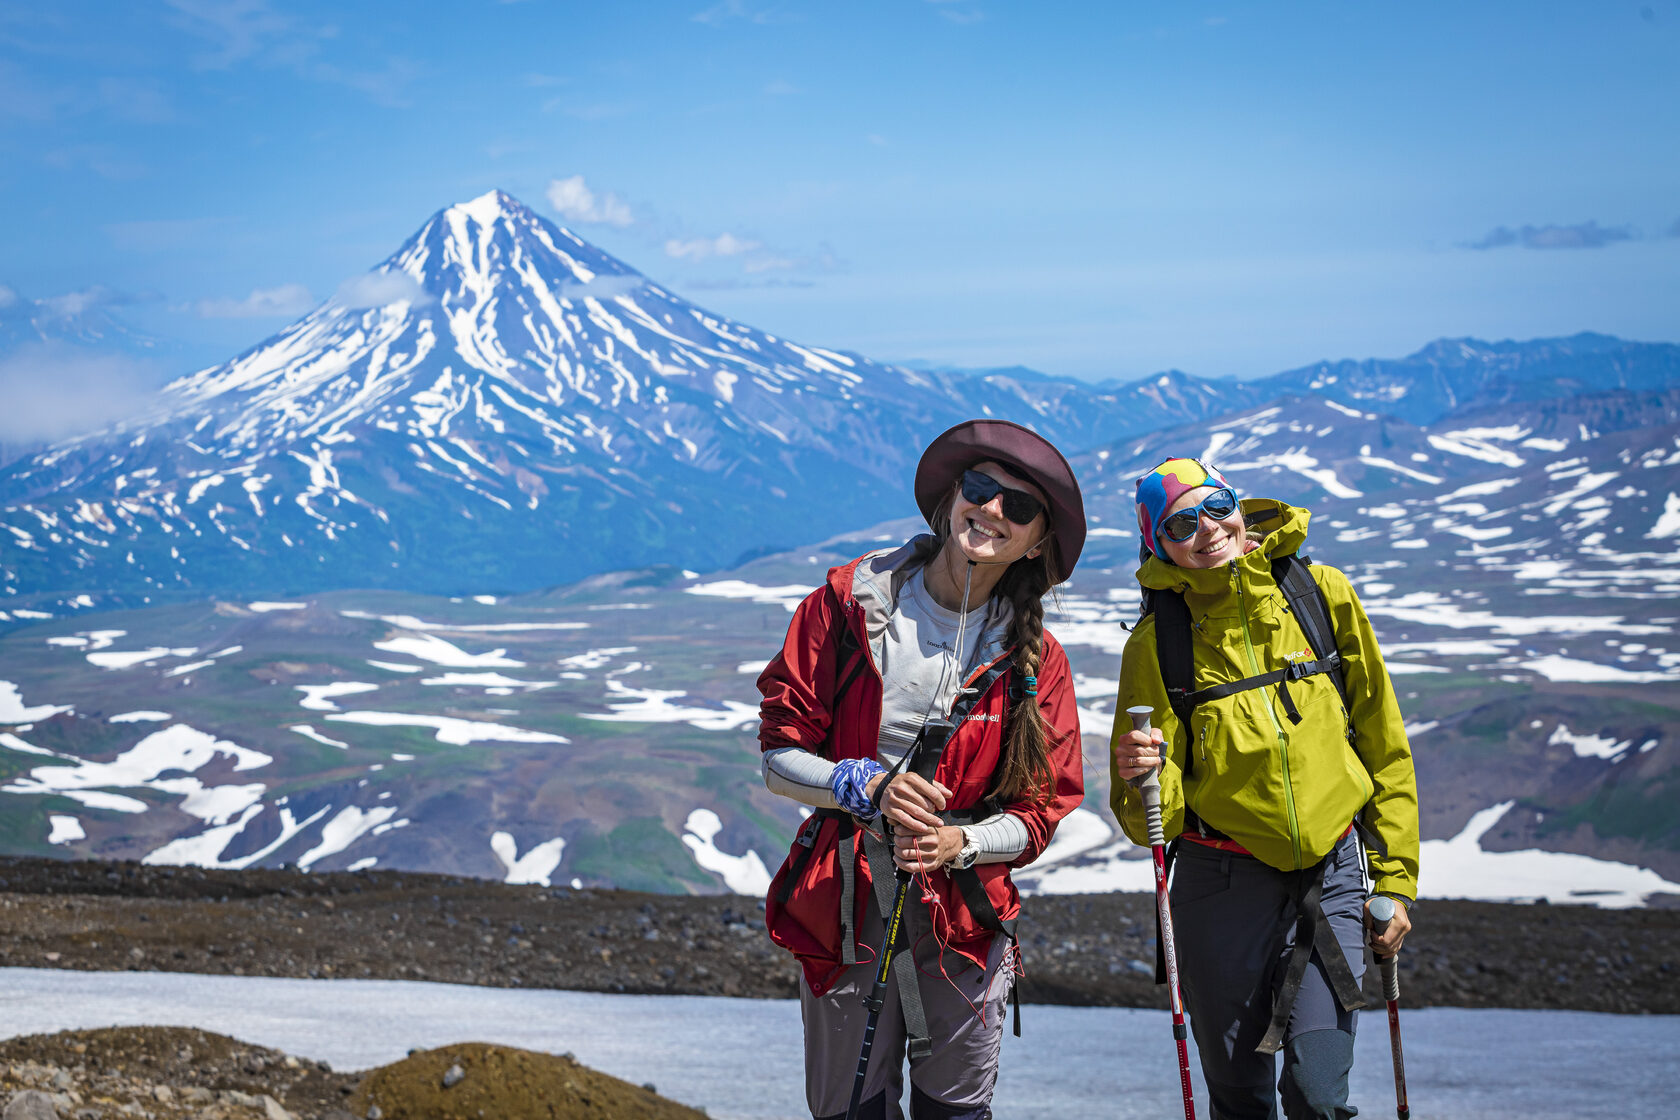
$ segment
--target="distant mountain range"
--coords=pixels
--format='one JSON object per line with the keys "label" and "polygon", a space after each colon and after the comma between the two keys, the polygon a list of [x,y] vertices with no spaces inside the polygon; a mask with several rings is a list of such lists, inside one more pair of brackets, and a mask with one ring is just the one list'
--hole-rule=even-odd
{"label": "distant mountain range", "polygon": [[753,550],[817,540],[913,511],[907,485],[918,450],[940,429],[984,413],[1028,422],[1073,455],[1098,453],[1135,437],[1299,398],[1428,426],[1496,407],[1608,390],[1651,392],[1680,383],[1680,347],[1587,335],[1522,343],[1437,342],[1402,360],[1326,363],[1253,381],[1207,380],[1177,372],[1098,386],[1016,368],[969,372],[906,368],[778,338],[693,306],[499,191],[441,211],[363,281],[238,358],[170,384],[147,415],[34,454],[0,471],[0,591],[30,601],[95,590],[117,604],[167,597],[357,586],[448,593],[477,589],[531,590],[610,570],[672,561],[701,571],[725,566]]}

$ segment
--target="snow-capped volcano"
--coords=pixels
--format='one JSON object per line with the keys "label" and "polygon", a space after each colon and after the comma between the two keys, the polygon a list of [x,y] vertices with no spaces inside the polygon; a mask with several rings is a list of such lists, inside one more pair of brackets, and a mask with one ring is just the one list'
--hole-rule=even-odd
{"label": "snow-capped volcano", "polygon": [[498,190],[435,214],[394,256],[287,329],[237,358],[171,384],[153,417],[60,447],[14,469],[6,480],[14,560],[5,573],[13,587],[54,586],[50,570],[82,569],[77,584],[124,588],[361,585],[532,587],[600,570],[667,560],[710,567],[756,544],[811,539],[907,510],[907,464],[927,435],[969,412],[945,380],[779,339],[696,308]]}

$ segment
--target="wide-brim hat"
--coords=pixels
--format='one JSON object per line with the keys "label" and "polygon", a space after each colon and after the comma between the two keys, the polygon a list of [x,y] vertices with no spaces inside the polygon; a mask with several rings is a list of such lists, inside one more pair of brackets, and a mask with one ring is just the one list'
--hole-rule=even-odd
{"label": "wide-brim hat", "polygon": [[914,496],[924,517],[931,526],[939,504],[964,471],[982,462],[992,461],[1033,482],[1046,496],[1060,570],[1051,573],[1053,584],[1065,581],[1074,569],[1086,539],[1086,520],[1080,487],[1065,457],[1047,439],[1020,424],[998,419],[975,419],[956,425],[933,440],[920,458],[914,481]]}

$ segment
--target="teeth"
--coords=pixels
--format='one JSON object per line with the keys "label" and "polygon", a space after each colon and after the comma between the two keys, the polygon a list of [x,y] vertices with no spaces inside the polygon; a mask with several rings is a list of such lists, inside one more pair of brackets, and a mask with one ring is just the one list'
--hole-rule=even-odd
{"label": "teeth", "polygon": [[1002,533],[995,531],[970,519],[969,524],[972,529],[991,539],[1000,539],[1003,535]]}

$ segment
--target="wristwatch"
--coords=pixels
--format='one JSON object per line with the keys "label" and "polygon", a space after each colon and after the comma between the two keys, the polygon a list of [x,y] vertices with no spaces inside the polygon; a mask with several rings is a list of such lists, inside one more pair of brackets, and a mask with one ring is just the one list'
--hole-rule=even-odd
{"label": "wristwatch", "polygon": [[959,852],[951,861],[950,867],[960,870],[966,870],[972,868],[980,853],[980,849],[966,828],[960,828],[964,841],[963,845]]}

